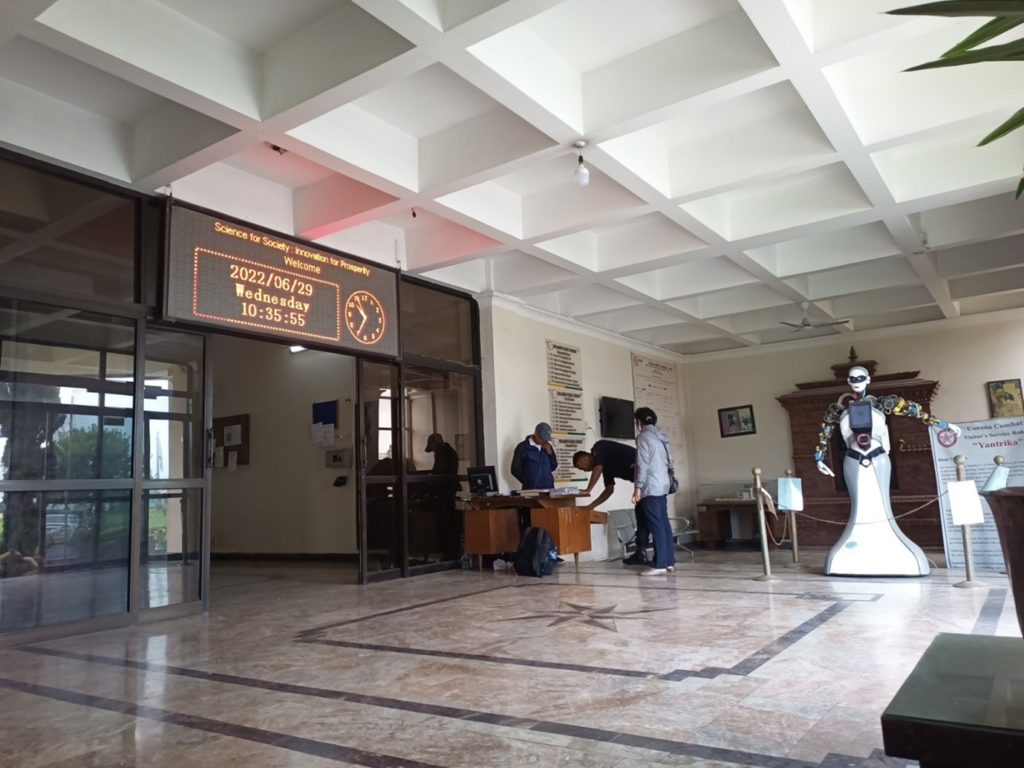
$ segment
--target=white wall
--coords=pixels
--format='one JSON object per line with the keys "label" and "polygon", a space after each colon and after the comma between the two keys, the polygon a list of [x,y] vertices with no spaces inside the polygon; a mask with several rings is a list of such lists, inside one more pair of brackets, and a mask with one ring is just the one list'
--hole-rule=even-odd
{"label": "white wall", "polygon": [[[353,447],[353,404],[356,397],[354,357],[313,351],[291,354],[286,346],[216,335],[210,338],[214,379],[213,416],[250,415],[250,463],[231,472],[224,468],[214,469],[212,503],[213,553],[357,553],[355,469],[325,468],[325,449],[313,446],[310,432],[313,402],[339,400],[339,411],[347,411],[348,417],[340,419],[339,429],[345,434],[337,447]],[[342,473],[350,478],[344,487],[333,487],[333,480]]]}
{"label": "white wall", "polygon": [[[790,466],[792,452],[788,416],[775,397],[795,390],[795,383],[831,379],[830,366],[847,360],[851,341],[847,337],[827,346],[810,346],[682,365],[681,388],[688,399],[691,418],[689,433],[695,459],[696,483],[751,482],[751,467],[762,466],[766,477],[777,477]],[[920,378],[937,380],[941,384],[932,406],[936,416],[954,422],[989,419],[985,383],[992,380],[1024,377],[1024,348],[1020,343],[1021,317],[1008,320],[958,327],[908,329],[884,338],[873,335],[866,339],[853,339],[860,360],[877,359],[879,374],[920,370]],[[720,438],[716,409],[752,403],[757,435]],[[801,446],[809,452],[815,446]]]}
{"label": "white wall", "polygon": [[[515,446],[531,433],[535,425],[550,418],[547,379],[546,341],[553,340],[580,348],[588,446],[600,439],[598,408],[599,398],[605,396],[633,400],[631,349],[625,339],[620,342],[610,336],[604,339],[571,329],[564,324],[551,321],[529,309],[489,298],[480,300],[486,446],[486,463],[495,465],[501,490],[518,489],[520,484],[510,474],[510,464]],[[632,485],[618,481],[613,496],[602,505],[601,510],[631,508]],[[605,526],[593,526],[592,552],[581,555],[581,559],[603,559],[608,557]],[[611,555],[616,553],[614,532]],[[682,475],[689,476],[687,468],[680,468]],[[596,493],[604,487],[599,480]],[[648,349],[643,354],[656,358]]]}

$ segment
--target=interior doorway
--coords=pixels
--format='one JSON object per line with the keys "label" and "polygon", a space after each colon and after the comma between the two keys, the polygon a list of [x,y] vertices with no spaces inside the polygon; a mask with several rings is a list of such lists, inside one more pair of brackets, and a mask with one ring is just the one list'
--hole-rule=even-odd
{"label": "interior doorway", "polygon": [[252,576],[251,569],[258,568],[260,576],[272,575],[271,569],[287,570],[290,579],[356,584],[359,576],[358,557],[354,411],[358,397],[355,357],[221,335],[211,336],[211,358],[214,362],[212,407],[213,417],[212,547],[214,587]]}

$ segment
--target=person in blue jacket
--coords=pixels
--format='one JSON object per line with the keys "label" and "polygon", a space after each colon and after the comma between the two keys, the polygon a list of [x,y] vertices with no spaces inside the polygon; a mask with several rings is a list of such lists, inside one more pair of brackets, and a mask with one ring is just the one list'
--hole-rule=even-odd
{"label": "person in blue jacket", "polygon": [[511,466],[511,473],[521,484],[523,490],[540,489],[552,489],[554,485],[553,473],[558,463],[551,440],[553,431],[548,423],[542,422],[537,424],[534,433],[526,437],[515,449]]}
{"label": "person in blue jacket", "polygon": [[[553,431],[548,423],[542,422],[537,424],[533,434],[528,436],[516,446],[511,466],[511,473],[521,484],[522,490],[549,489],[554,487],[553,472],[558,463],[551,440]],[[518,512],[520,533],[524,532],[531,524],[530,508],[520,508]]]}

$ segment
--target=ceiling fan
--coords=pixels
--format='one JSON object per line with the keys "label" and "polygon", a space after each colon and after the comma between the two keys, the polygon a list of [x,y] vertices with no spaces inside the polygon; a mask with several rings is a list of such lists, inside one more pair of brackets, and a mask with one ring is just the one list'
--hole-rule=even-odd
{"label": "ceiling fan", "polygon": [[848,319],[819,322],[812,322],[808,317],[809,302],[801,302],[801,307],[803,315],[800,323],[794,323],[786,321],[779,321],[780,324],[794,328],[793,333],[797,333],[802,331],[807,328],[819,328],[846,324],[851,321]]}

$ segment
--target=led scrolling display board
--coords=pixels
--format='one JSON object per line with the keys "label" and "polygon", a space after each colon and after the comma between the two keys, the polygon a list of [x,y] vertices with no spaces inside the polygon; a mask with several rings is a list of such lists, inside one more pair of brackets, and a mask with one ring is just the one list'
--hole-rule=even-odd
{"label": "led scrolling display board", "polygon": [[398,355],[397,274],[378,266],[324,251],[266,232],[176,205],[171,208],[169,249],[166,274],[165,317],[284,339],[296,344],[311,343],[390,356]]}

